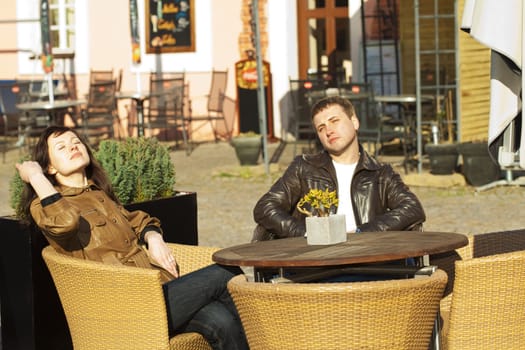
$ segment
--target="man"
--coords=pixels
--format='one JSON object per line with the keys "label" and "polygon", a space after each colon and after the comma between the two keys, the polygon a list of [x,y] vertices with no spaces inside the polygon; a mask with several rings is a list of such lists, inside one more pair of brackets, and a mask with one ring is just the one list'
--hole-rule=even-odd
{"label": "man", "polygon": [[254,218],[257,224],[252,241],[301,236],[305,235],[305,216],[296,209],[297,202],[312,188],[332,191],[336,189],[339,201],[337,214],[345,214],[347,232],[381,231],[392,230],[415,230],[420,228],[425,219],[424,211],[418,199],[402,181],[400,176],[390,165],[380,163],[366,153],[358,141],[359,120],[350,101],[338,96],[333,96],[318,101],[311,110],[312,122],[324,150],[317,154],[297,156],[283,175],[257,203],[254,209]]}

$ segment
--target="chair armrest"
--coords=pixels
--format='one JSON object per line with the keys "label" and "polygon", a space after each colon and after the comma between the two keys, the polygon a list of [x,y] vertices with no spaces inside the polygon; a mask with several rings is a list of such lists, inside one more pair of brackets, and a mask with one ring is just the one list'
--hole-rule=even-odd
{"label": "chair armrest", "polygon": [[179,265],[181,275],[194,271],[214,263],[212,262],[212,254],[220,249],[215,247],[196,246],[173,243],[167,243],[169,248],[172,250],[175,257]]}

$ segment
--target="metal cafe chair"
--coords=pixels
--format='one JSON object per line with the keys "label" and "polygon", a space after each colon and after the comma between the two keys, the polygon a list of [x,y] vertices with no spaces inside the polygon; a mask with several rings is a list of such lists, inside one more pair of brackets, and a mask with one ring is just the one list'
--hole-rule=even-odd
{"label": "metal cafe chair", "polygon": [[150,97],[148,100],[148,105],[147,112],[145,116],[145,125],[148,129],[151,136],[154,129],[164,130],[166,136],[173,130],[175,133],[176,142],[178,143],[179,131],[182,137],[182,141],[187,153],[191,152],[189,141],[189,122],[184,116],[185,85],[184,78],[180,77],[176,78],[159,78],[154,74],[150,74]]}
{"label": "metal cafe chair", "polygon": [[294,148],[294,154],[296,156],[297,144],[301,139],[307,139],[310,151],[316,147],[317,135],[313,128],[310,116],[310,110],[312,106],[316,101],[326,97],[326,87],[323,81],[319,80],[296,80],[289,78],[291,100],[292,104],[292,116],[291,120],[292,124],[293,135],[295,139]]}
{"label": "metal cafe chair", "polygon": [[44,128],[50,124],[50,119],[49,115],[35,112],[22,112],[15,105],[30,101],[30,81],[16,81],[12,83],[0,85],[0,109],[2,117],[3,127],[3,137],[1,144],[4,162],[6,152],[14,148],[21,147],[25,145],[30,145],[30,138],[34,136],[38,136]]}
{"label": "metal cafe chair", "polygon": [[[207,112],[202,115],[193,115],[190,107],[190,116],[185,116],[189,121],[193,128],[193,122],[200,121],[207,122],[213,131],[215,141],[219,141],[221,139],[229,140],[231,138],[233,125],[230,128],[224,116],[224,109],[225,93],[227,85],[228,70],[221,71],[213,69],[211,73],[211,81],[209,93],[206,97],[207,99]],[[189,134],[191,139],[193,131],[192,129]]]}
{"label": "metal cafe chair", "polygon": [[90,79],[90,83],[102,82],[113,81],[115,78],[113,69],[103,70],[96,70],[92,69],[91,68],[89,77]]}
{"label": "metal cafe chair", "polygon": [[[116,80],[109,81],[90,82],[87,102],[86,106],[81,110],[81,117],[78,126],[85,137],[90,140],[93,144],[97,144],[99,139],[103,137],[111,138],[114,137],[114,124],[117,117],[115,92],[116,94]],[[97,141],[92,142],[93,138]]]}
{"label": "metal cafe chair", "polygon": [[393,141],[397,139],[401,142],[403,141],[403,132],[388,125],[388,117],[384,116],[376,100],[375,102],[373,87],[371,83],[361,83],[353,82],[349,83],[340,84],[339,89],[340,95],[350,100],[354,106],[360,125],[358,133],[359,140],[373,145],[374,154],[375,158],[379,155],[385,143]]}

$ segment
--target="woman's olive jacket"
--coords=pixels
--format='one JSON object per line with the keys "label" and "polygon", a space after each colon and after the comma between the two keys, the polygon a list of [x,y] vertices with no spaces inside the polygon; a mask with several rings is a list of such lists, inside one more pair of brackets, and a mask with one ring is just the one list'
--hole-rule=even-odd
{"label": "woman's olive jacket", "polygon": [[[115,265],[124,265],[148,268],[152,268],[157,264],[149,259],[146,252],[139,243],[145,230],[154,230],[162,234],[159,220],[141,211],[128,211],[114,201],[102,190],[90,181],[89,185],[83,188],[74,188],[63,186],[56,187],[60,195],[56,195],[41,201],[37,198],[31,204],[31,214],[35,222],[50,243],[58,252],[78,258],[102,262]],[[165,275],[165,271],[161,269],[163,280],[169,280],[171,276]]]}
{"label": "woman's olive jacket", "polygon": [[[362,231],[408,230],[419,229],[425,220],[425,214],[421,204],[415,195],[403,182],[399,174],[388,164],[380,163],[366,153],[360,144],[360,157],[354,173],[351,185],[351,196],[356,223],[358,228]],[[305,232],[305,215],[300,213],[296,207],[297,202],[311,189],[326,189],[337,191],[337,179],[335,169],[330,155],[325,151],[312,155],[302,155],[295,158],[283,175],[257,203],[253,212],[257,226],[254,232],[253,241],[287,237],[302,236]]]}

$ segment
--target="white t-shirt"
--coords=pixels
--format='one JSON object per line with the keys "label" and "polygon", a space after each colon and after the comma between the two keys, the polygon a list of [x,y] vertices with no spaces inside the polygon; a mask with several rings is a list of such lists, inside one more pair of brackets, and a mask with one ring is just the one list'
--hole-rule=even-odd
{"label": "white t-shirt", "polygon": [[337,212],[337,214],[345,215],[346,225],[346,232],[354,232],[356,228],[355,216],[354,215],[351,197],[351,184],[354,172],[357,166],[357,162],[352,164],[342,164],[332,161],[336,171],[338,186],[338,198],[339,202]]}

